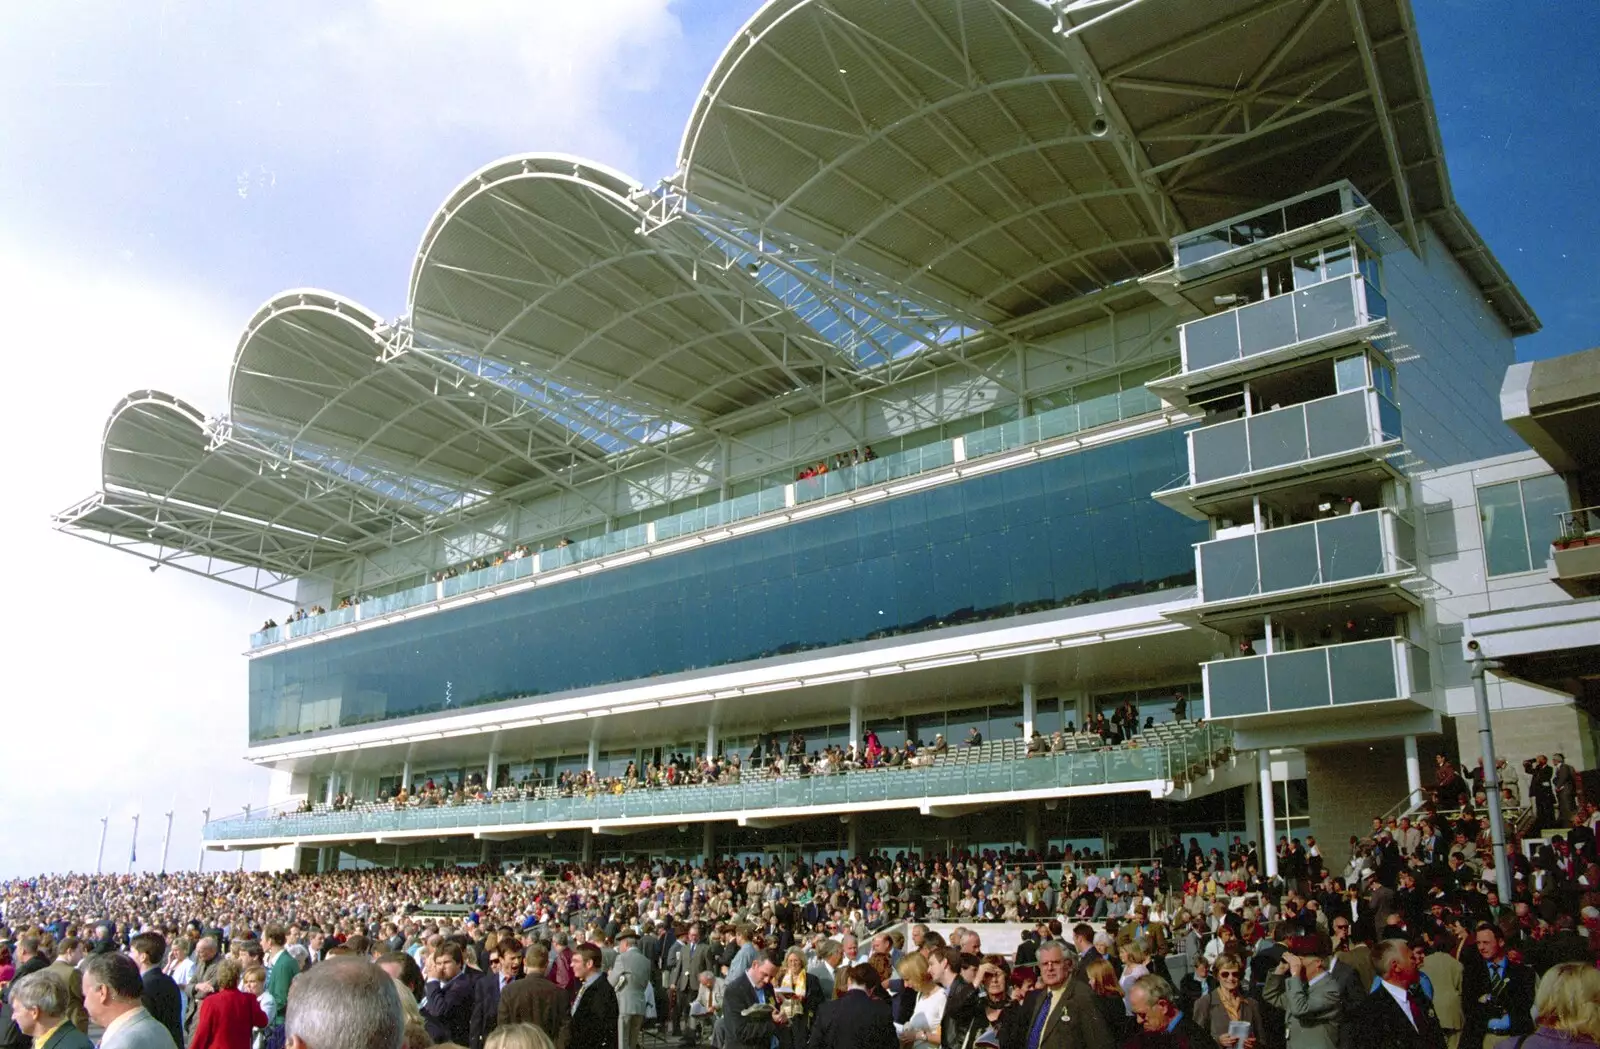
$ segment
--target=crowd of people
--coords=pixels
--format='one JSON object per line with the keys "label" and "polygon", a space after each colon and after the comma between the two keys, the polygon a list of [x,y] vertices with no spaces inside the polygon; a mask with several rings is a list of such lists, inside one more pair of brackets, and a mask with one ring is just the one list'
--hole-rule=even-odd
{"label": "crowd of people", "polygon": [[[228,872],[155,876],[41,876],[0,885],[0,984],[6,987],[0,1047],[166,1049],[461,1045],[470,1049],[559,1046],[637,1049],[643,1036],[736,1049],[867,1046],[1056,1049],[1485,1049],[1501,1037],[1526,1038],[1515,1049],[1573,1049],[1600,1043],[1600,866],[1595,805],[1576,797],[1564,828],[1534,849],[1510,851],[1511,898],[1500,898],[1487,829],[1470,807],[1376,820],[1345,857],[1327,857],[1313,837],[1275,842],[1277,876],[1267,876],[1257,844],[1236,838],[1225,850],[1173,838],[1150,864],[1123,870],[1069,849],[767,861],[341,871],[312,875]],[[983,942],[1002,920],[1029,926],[1016,951],[985,952]]]}
{"label": "crowd of people", "polygon": [[818,461],[801,468],[796,475],[796,480],[804,480],[826,474],[832,471],[845,469],[861,463],[875,461],[879,457],[870,446],[863,446]]}

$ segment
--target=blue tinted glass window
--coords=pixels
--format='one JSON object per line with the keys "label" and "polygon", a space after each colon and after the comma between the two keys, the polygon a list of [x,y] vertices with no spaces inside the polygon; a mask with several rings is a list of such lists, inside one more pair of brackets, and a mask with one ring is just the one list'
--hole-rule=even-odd
{"label": "blue tinted glass window", "polygon": [[250,738],[256,741],[538,696],[770,657],[1193,583],[1193,543],[1205,539],[1206,527],[1152,502],[1148,494],[1182,470],[1186,458],[1184,433],[1172,430],[1059,457],[532,590],[251,660]]}

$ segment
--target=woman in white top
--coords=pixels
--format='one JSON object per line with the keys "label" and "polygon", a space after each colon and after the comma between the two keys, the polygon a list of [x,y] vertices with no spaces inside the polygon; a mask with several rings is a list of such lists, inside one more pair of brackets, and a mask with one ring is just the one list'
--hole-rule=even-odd
{"label": "woman in white top", "polygon": [[1120,947],[1120,954],[1124,967],[1119,983],[1123,993],[1127,1015],[1132,1016],[1131,1004],[1128,1000],[1128,995],[1134,983],[1141,977],[1148,973],[1149,952],[1145,940],[1136,939]]}
{"label": "woman in white top", "polygon": [[899,963],[898,970],[906,986],[917,995],[916,1004],[909,1021],[895,1025],[902,1045],[920,1049],[939,1044],[939,1035],[946,999],[946,992],[929,977],[926,959],[921,953],[913,952],[903,956]]}

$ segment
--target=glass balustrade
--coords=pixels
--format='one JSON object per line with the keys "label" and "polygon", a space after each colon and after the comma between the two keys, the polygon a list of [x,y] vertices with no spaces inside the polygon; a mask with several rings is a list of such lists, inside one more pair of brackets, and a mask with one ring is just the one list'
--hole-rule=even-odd
{"label": "glass balustrade", "polygon": [[[253,648],[308,635],[358,619],[368,619],[557,569],[783,510],[792,491],[795,506],[947,467],[955,462],[954,441],[945,440],[902,451],[798,481],[792,485],[767,489],[541,551],[535,556],[524,557],[384,595],[362,599],[359,606],[301,620],[251,634],[250,643]],[[1142,385],[969,433],[964,437],[966,458],[972,459],[1160,411],[1161,401]]]}
{"label": "glass balustrade", "polygon": [[[1202,602],[1221,602],[1390,574],[1410,568],[1414,557],[1414,534],[1410,525],[1389,509],[1378,509],[1203,543],[1196,548]],[[1400,553],[1403,540],[1409,553]]]}
{"label": "glass balustrade", "polygon": [[1354,704],[1399,700],[1427,693],[1432,688],[1427,655],[1423,649],[1400,638],[1385,638],[1202,663],[1208,719],[1221,719],[1329,708]]}
{"label": "glass balustrade", "polygon": [[1225,727],[1208,723],[1163,746],[1109,748],[1036,757],[972,761],[953,750],[928,767],[867,770],[805,777],[771,778],[748,776],[738,784],[673,787],[447,806],[304,813],[280,810],[213,820],[203,832],[209,841],[335,834],[366,834],[632,819],[714,813],[753,814],[763,810],[847,808],[867,802],[956,798],[965,795],[1189,779],[1231,746],[1231,733]]}
{"label": "glass balustrade", "polygon": [[1363,388],[1193,430],[1189,435],[1191,465],[1187,485],[1200,485],[1242,475],[1311,462],[1321,458],[1377,446],[1400,438],[1400,417],[1397,405],[1371,388]]}
{"label": "glass balustrade", "polygon": [[1360,274],[1337,278],[1180,325],[1180,333],[1184,374],[1198,372],[1302,344],[1323,344],[1345,332],[1357,330],[1386,317],[1386,302],[1374,286]]}
{"label": "glass balustrade", "polygon": [[1366,206],[1366,202],[1349,183],[1342,182],[1329,187],[1176,237],[1172,242],[1176,265],[1180,270],[1231,251],[1256,244]]}

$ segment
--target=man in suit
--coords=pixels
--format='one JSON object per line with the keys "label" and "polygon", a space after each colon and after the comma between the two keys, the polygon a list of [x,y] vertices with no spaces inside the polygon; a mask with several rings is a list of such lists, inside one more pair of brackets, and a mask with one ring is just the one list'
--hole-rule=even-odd
{"label": "man in suit", "polygon": [[70,1001],[67,1019],[82,1032],[89,1033],[89,1018],[84,1008],[82,976],[77,967],[86,954],[85,945],[77,937],[67,937],[58,943],[56,958],[43,970],[55,974],[67,987]]}
{"label": "man in suit", "polygon": [[138,965],[132,958],[119,954],[99,954],[90,958],[82,975],[87,1015],[103,1032],[101,1049],[176,1049],[171,1033],[164,1024],[149,1013],[142,1003],[145,987]]}
{"label": "man in suit", "polygon": [[710,945],[701,939],[701,926],[697,922],[689,926],[684,940],[678,945],[677,960],[667,977],[671,996],[671,1034],[687,1033],[687,1017],[699,987],[698,978],[700,972],[710,972],[716,976]]}
{"label": "man in suit", "polygon": [[1530,776],[1529,795],[1535,806],[1536,812],[1536,831],[1550,827],[1554,824],[1555,810],[1555,794],[1553,786],[1553,772],[1545,755],[1541,754],[1524,762],[1524,771]]}
{"label": "man in suit", "polygon": [[1127,1001],[1137,1023],[1133,1036],[1125,1043],[1125,1049],[1216,1049],[1216,1043],[1208,1032],[1197,1024],[1178,1007],[1176,991],[1167,980],[1152,973],[1138,978],[1129,990]]}
{"label": "man in suit", "polygon": [[746,943],[750,960],[744,971],[726,981],[723,997],[723,1014],[721,1024],[724,1049],[770,1049],[784,1018],[773,1009],[756,1007],[772,1005],[776,1001],[769,982],[779,966],[770,952]]}
{"label": "man in suit", "polygon": [[1564,827],[1569,824],[1575,808],[1576,777],[1573,767],[1565,762],[1563,753],[1556,752],[1553,756],[1554,760],[1551,769],[1551,784],[1554,794],[1557,824]]}
{"label": "man in suit", "polygon": [[1442,949],[1437,939],[1425,955],[1420,967],[1433,989],[1432,1002],[1448,1049],[1458,1049],[1464,1021],[1462,992],[1463,966],[1448,950]]}
{"label": "man in suit", "polygon": [[[1112,1036],[1100,1013],[1087,983],[1070,979],[1074,967],[1064,945],[1057,941],[1049,941],[1039,947],[1037,957],[1043,987],[1030,993],[1018,1009],[1012,1010],[1000,1034],[1004,1049],[1112,1049]],[[1177,994],[1173,990],[1168,997],[1175,1000]]]}
{"label": "man in suit", "polygon": [[1344,1008],[1344,987],[1326,969],[1325,959],[1328,946],[1319,935],[1298,937],[1290,943],[1290,952],[1284,954],[1283,961],[1268,975],[1263,993],[1266,1002],[1282,1010],[1286,1019],[1286,1042],[1288,1049],[1339,1049]]}
{"label": "man in suit", "polygon": [[1369,993],[1351,1020],[1355,1031],[1354,1046],[1358,1049],[1444,1049],[1444,1039],[1432,1006],[1418,987],[1419,971],[1409,946],[1404,940],[1385,940],[1375,949],[1374,964],[1380,978],[1379,986]]}
{"label": "man in suit", "polygon": [[167,949],[165,938],[158,932],[146,932],[134,937],[130,946],[130,955],[140,971],[143,986],[142,1003],[149,1014],[167,1030],[176,1046],[181,1046],[183,1037],[182,1000],[181,992],[176,983],[161,969],[161,960],[165,958]]}
{"label": "man in suit", "polygon": [[572,1004],[568,1043],[576,1049],[618,1049],[618,999],[602,968],[602,951],[596,944],[586,942],[575,947],[570,954],[577,991]]}
{"label": "man in suit", "polygon": [[888,1004],[871,998],[869,990],[879,984],[878,974],[869,965],[858,965],[845,969],[846,993],[837,999],[825,1001],[818,1010],[807,1049],[899,1049],[900,1044],[893,1025]]}
{"label": "man in suit", "polygon": [[549,963],[549,949],[542,943],[534,943],[528,947],[524,955],[524,975],[500,989],[497,1013],[497,1026],[522,1023],[532,1024],[545,1032],[559,1049],[567,1044],[571,1013],[566,992],[544,975]]}
{"label": "man in suit", "polygon": [[618,952],[610,970],[610,980],[618,1000],[618,1049],[638,1049],[644,1019],[647,989],[651,981],[651,965],[647,957],[637,948],[638,936],[632,929],[625,929],[619,935],[617,941]]}
{"label": "man in suit", "polygon": [[218,939],[208,935],[197,941],[193,957],[194,963],[189,980],[185,988],[184,1025],[185,1041],[192,1039],[201,1001],[216,990],[215,979],[222,960],[218,948]]}
{"label": "man in suit", "polygon": [[452,1042],[466,1046],[470,1040],[470,1030],[475,988],[473,978],[465,969],[462,950],[459,944],[446,940],[437,947],[425,972],[424,996],[419,1006],[428,1034],[436,1042]]}
{"label": "man in suit", "polygon": [[497,949],[489,954],[489,971],[475,982],[473,1008],[469,1028],[469,1049],[481,1049],[485,1040],[498,1024],[500,1005],[505,989],[523,976],[524,956],[515,940],[509,940],[503,949]]}
{"label": "man in suit", "polygon": [[262,943],[264,950],[263,964],[268,968],[267,991],[272,997],[273,1011],[269,1019],[276,1024],[282,1021],[289,995],[290,985],[301,970],[295,956],[285,949],[287,938],[285,929],[279,925],[268,925],[262,932]]}
{"label": "man in suit", "polygon": [[1503,936],[1498,926],[1486,922],[1478,925],[1474,933],[1475,957],[1468,952],[1463,964],[1461,990],[1464,1012],[1460,1049],[1482,1049],[1486,1036],[1500,1037],[1533,1033],[1535,1028],[1532,1016],[1535,982],[1533,971],[1527,966],[1511,962],[1507,956]]}
{"label": "man in suit", "polygon": [[69,991],[55,975],[36,970],[12,984],[10,1002],[13,1018],[21,1033],[32,1039],[33,1049],[94,1049],[88,1037],[67,1021],[66,1015],[70,1007]]}

